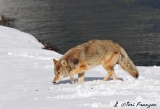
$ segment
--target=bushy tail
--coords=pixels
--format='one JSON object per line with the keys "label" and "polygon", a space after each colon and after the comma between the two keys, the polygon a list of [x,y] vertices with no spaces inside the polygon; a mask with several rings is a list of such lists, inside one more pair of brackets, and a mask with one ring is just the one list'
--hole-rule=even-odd
{"label": "bushy tail", "polygon": [[120,56],[118,62],[124,70],[125,70],[131,74],[129,75],[131,75],[136,78],[138,78],[139,74],[137,69],[133,62],[132,62],[125,51],[121,46],[120,48]]}

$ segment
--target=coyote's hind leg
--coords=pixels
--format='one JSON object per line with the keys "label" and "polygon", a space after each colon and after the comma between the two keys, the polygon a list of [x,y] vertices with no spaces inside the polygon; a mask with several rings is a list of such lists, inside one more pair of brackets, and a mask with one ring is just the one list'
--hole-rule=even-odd
{"label": "coyote's hind leg", "polygon": [[108,74],[107,75],[104,79],[104,81],[106,81],[112,76],[114,80],[117,80],[117,76],[116,76],[113,68],[114,66],[117,62],[119,58],[119,53],[115,53],[117,54],[113,54],[111,58],[108,60],[103,61],[102,66],[103,64],[103,67],[107,70]]}

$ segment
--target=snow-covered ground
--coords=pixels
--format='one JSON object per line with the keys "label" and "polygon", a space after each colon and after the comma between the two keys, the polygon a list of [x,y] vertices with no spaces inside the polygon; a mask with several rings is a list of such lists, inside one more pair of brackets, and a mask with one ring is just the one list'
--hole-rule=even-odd
{"label": "snow-covered ground", "polygon": [[136,108],[140,109],[150,107],[145,105],[153,105],[149,108],[160,108],[160,66],[144,67],[138,67],[140,75],[139,79],[135,80],[118,65],[115,66],[115,71],[119,79],[120,80],[115,81],[111,79],[106,82],[101,81],[107,73],[102,66],[99,66],[90,70],[86,72],[85,81],[82,85],[77,83],[73,84],[70,83],[69,77],[62,79],[60,83],[54,85],[52,82],[54,74],[53,73],[53,65],[52,58],[59,59],[62,55],[55,52],[42,49],[43,45],[38,42],[32,35],[22,32],[18,30],[6,27],[0,26],[0,109],[79,109],[102,108],[107,109],[111,108],[115,108],[114,106],[118,101],[117,108]]}

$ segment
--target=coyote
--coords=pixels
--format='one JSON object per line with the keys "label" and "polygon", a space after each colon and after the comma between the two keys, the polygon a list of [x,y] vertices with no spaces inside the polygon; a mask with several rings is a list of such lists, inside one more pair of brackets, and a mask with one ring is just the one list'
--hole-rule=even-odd
{"label": "coyote", "polygon": [[125,51],[121,46],[116,43],[114,43],[110,40],[98,40],[94,39],[82,44],[75,47],[66,52],[58,61],[54,59],[53,58],[54,66],[54,70],[55,76],[53,81],[54,83],[58,83],[63,77],[70,76],[70,79],[73,84],[74,82],[73,74],[78,74],[78,83],[82,83],[84,79],[84,74],[86,70],[90,69],[99,65],[101,65],[106,69],[108,73],[104,79],[102,80],[106,81],[112,76],[114,80],[117,80],[117,76],[116,76],[113,68],[116,63],[120,64],[121,67],[128,72],[129,72],[130,75],[136,78],[138,78],[139,74],[137,69],[133,62],[130,59]]}

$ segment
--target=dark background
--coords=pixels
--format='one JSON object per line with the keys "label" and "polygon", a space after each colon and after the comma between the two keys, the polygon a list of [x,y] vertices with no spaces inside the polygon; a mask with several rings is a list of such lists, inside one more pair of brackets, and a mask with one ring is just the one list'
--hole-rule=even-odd
{"label": "dark background", "polygon": [[9,17],[16,19],[14,23],[15,27],[14,28],[27,32],[33,35],[38,39],[51,45],[58,47],[60,53],[65,53],[69,49],[74,46],[85,42],[91,39],[108,39],[118,43],[124,48],[130,57],[137,66],[147,66],[160,65],[160,0],[0,0],[0,14]]}

